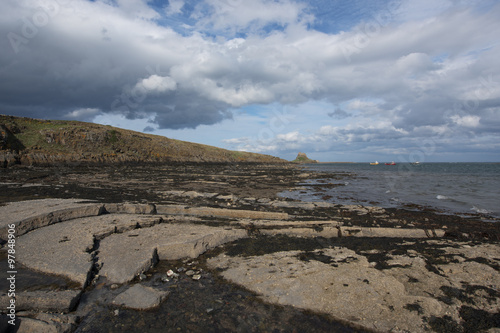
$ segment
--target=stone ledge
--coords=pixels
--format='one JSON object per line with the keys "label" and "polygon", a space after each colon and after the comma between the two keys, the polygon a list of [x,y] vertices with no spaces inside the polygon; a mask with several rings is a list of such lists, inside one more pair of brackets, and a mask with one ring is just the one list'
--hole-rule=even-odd
{"label": "stone ledge", "polygon": [[182,205],[157,205],[157,214],[176,215],[183,215],[202,216],[211,217],[234,218],[259,219],[280,220],[285,220],[289,218],[289,214],[285,213],[268,212],[245,210],[228,209],[204,207],[193,207],[193,208]]}
{"label": "stone ledge", "polygon": [[[81,290],[42,290],[38,291],[25,291],[16,293],[16,311],[27,310],[66,313],[72,311],[79,301],[81,294]],[[0,308],[5,309],[11,300],[6,293],[0,295]]]}

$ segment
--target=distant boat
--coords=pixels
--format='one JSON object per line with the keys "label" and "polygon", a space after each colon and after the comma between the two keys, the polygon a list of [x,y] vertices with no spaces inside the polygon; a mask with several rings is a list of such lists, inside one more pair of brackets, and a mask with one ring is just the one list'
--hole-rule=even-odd
{"label": "distant boat", "polygon": [[385,163],[385,165],[395,165],[397,164],[393,161],[389,163]]}
{"label": "distant boat", "polygon": [[370,165],[377,165],[380,163],[377,161],[370,163]]}
{"label": "distant boat", "polygon": [[420,162],[418,161],[410,163],[413,165],[420,165]]}

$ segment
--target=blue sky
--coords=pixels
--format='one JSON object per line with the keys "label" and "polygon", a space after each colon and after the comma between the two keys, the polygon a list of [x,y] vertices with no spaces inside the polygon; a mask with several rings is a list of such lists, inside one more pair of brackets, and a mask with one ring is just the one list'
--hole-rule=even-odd
{"label": "blue sky", "polygon": [[139,0],[27,0],[21,1],[7,0],[0,3],[0,113],[27,117],[90,121],[229,149],[259,152],[293,160],[299,150],[320,161],[500,161],[500,78],[499,57],[500,5],[499,1],[423,0],[418,1],[400,0],[329,0],[204,0],[143,1]]}

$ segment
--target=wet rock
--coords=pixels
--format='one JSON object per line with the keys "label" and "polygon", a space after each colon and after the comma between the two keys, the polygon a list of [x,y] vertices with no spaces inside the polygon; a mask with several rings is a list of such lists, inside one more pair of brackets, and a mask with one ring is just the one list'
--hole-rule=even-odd
{"label": "wet rock", "polygon": [[117,296],[112,303],[118,305],[133,309],[142,310],[146,310],[158,307],[164,299],[168,296],[169,292],[167,291],[163,291],[148,287],[143,286],[139,284],[136,284]]}

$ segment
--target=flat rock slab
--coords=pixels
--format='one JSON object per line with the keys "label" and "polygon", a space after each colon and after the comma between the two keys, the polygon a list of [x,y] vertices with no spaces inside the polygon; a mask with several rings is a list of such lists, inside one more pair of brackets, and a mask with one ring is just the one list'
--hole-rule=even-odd
{"label": "flat rock slab", "polygon": [[16,246],[18,261],[29,268],[46,273],[61,275],[79,283],[82,287],[86,285],[93,264],[93,253],[96,241],[116,232],[122,232],[142,226],[149,226],[162,221],[160,217],[156,216],[112,214],[108,214],[89,218],[81,218],[55,224],[38,229],[17,238]]}
{"label": "flat rock slab", "polygon": [[0,206],[0,228],[7,224],[14,223],[29,218],[44,214],[48,214],[54,211],[80,207],[84,204],[90,203],[80,199],[41,199],[39,200],[34,200],[14,202],[8,203],[4,206]]}
{"label": "flat rock slab", "polygon": [[208,250],[217,246],[240,238],[247,237],[247,232],[242,229],[215,227],[185,223],[179,224],[162,223],[149,228],[142,228],[120,234],[114,234],[102,240],[99,247],[98,262],[102,266],[99,274],[106,277],[109,283],[125,283],[131,281],[138,275],[146,271],[155,264],[156,260],[174,260],[188,257],[194,258]]}
{"label": "flat rock slab", "polygon": [[49,225],[60,222],[83,217],[95,216],[100,215],[105,212],[103,204],[79,203],[75,200],[53,199],[26,201],[18,203],[14,203],[0,207],[2,215],[0,222],[0,239],[7,239],[7,226],[10,224],[15,224],[15,230],[17,237],[31,231]]}
{"label": "flat rock slab", "polygon": [[[329,225],[325,223],[319,228],[314,226],[306,228],[300,227],[306,224],[303,222],[298,222],[295,227],[291,228],[260,230],[261,233],[267,235],[272,235],[283,234],[291,236],[308,237],[318,237],[318,236],[330,238],[331,237],[385,237],[408,238],[423,238],[444,237],[445,231],[440,229],[434,230],[395,228],[386,228],[380,227],[376,228],[358,227],[345,227],[338,223],[337,224],[333,223]],[[259,223],[254,225],[259,226],[263,225]],[[273,224],[267,224],[271,226]]]}
{"label": "flat rock slab", "polygon": [[170,291],[163,291],[155,289],[150,287],[146,287],[139,284],[136,284],[117,296],[112,303],[116,305],[125,306],[123,307],[139,310],[146,310],[158,307],[161,303],[168,295]]}
{"label": "flat rock slab", "polygon": [[203,216],[213,217],[232,218],[256,219],[285,220],[290,216],[286,213],[268,212],[234,209],[228,209],[205,207],[191,207],[180,205],[157,205],[157,214],[180,215]]}
{"label": "flat rock slab", "polygon": [[[214,269],[220,269],[223,277],[259,294],[264,300],[274,303],[293,306],[328,314],[336,319],[355,326],[377,331],[392,332],[425,332],[433,329],[430,325],[432,318],[450,318],[458,324],[461,320],[460,313],[462,306],[475,307],[479,310],[494,316],[500,305],[497,289],[500,284],[500,274],[489,265],[495,265],[499,254],[498,246],[477,245],[468,258],[466,252],[451,246],[445,250],[463,257],[463,263],[452,262],[429,268],[432,264],[423,256],[415,252],[404,255],[386,255],[386,269],[377,269],[375,262],[369,262],[367,257],[349,249],[341,247],[328,248],[308,252],[302,251],[291,251],[277,252],[260,256],[234,257],[222,254],[208,260],[208,265]],[[481,261],[485,264],[473,261],[475,255],[486,255]],[[366,253],[379,253],[377,249]]]}
{"label": "flat rock slab", "polygon": [[59,315],[53,314],[39,313],[28,317],[18,317],[19,321],[17,333],[22,333],[68,333],[72,332],[76,329],[78,321],[78,317],[69,315]]}
{"label": "flat rock slab", "polygon": [[[81,290],[39,290],[35,291],[25,291],[16,293],[16,311],[22,311],[20,310],[31,311],[29,310],[50,312],[67,313],[72,311],[77,304],[80,298]],[[0,297],[0,307],[4,310],[10,302],[10,297],[6,294],[2,294]]]}

